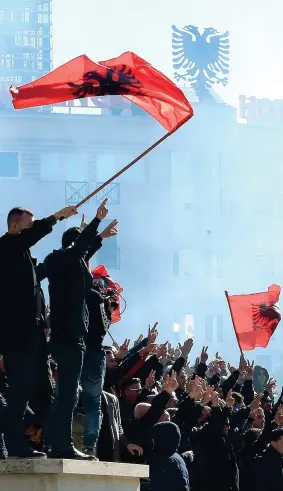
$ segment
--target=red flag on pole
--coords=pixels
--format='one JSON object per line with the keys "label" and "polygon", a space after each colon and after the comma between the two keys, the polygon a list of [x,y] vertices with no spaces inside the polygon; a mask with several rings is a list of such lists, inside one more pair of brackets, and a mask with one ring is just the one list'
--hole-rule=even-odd
{"label": "red flag on pole", "polygon": [[80,98],[110,95],[121,95],[139,106],[150,114],[169,132],[173,132],[193,116],[193,109],[183,93],[172,81],[150,64],[132,52],[125,52],[120,57],[96,63],[89,59],[86,55],[82,55],[68,62],[41,78],[21,87],[9,87],[13,98],[13,104],[16,109],[30,108],[37,106],[48,105]]}
{"label": "red flag on pole", "polygon": [[115,299],[118,303],[118,307],[112,314],[111,319],[111,323],[118,323],[121,319],[120,304],[120,295],[123,291],[123,288],[119,284],[114,282],[110,276],[107,270],[103,265],[99,265],[91,271],[92,277],[98,280],[102,280],[105,286],[104,293],[107,294],[112,289],[115,293]]}
{"label": "red flag on pole", "polygon": [[225,291],[228,302],[233,324],[239,345],[241,350],[252,350],[256,347],[261,347],[265,348],[268,344],[271,337],[275,331],[281,319],[281,316],[277,302],[278,302],[281,290],[280,286],[276,285],[271,285],[266,292],[244,295],[236,295],[230,296]]}

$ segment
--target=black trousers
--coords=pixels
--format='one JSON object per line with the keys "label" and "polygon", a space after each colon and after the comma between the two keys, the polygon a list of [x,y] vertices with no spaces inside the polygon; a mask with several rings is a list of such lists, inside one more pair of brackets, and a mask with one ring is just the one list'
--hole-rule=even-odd
{"label": "black trousers", "polygon": [[49,413],[51,401],[51,382],[49,377],[47,348],[43,333],[39,333],[37,341],[32,348],[26,351],[14,350],[10,349],[4,351],[3,356],[4,365],[7,375],[9,388],[6,395],[7,409],[4,424],[4,436],[8,454],[15,455],[19,453],[23,453],[28,450],[28,440],[24,433],[25,425],[24,420],[28,402],[34,401],[32,409],[35,413],[35,419],[28,422],[44,426],[47,415]]}
{"label": "black trousers", "polygon": [[73,417],[74,410],[78,402],[79,388],[85,350],[83,345],[76,343],[62,346],[54,345],[51,348],[52,355],[57,364],[55,399],[47,425],[45,440],[46,446],[51,447],[53,452],[60,453],[71,449],[73,445],[72,433]]}

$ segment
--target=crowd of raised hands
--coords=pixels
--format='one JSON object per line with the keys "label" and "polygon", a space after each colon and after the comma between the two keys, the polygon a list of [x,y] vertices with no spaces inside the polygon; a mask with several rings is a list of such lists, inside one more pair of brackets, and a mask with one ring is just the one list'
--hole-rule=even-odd
{"label": "crowd of raised hands", "polygon": [[[129,368],[128,376],[124,372],[114,385],[119,398],[122,423],[126,437],[137,444],[143,451],[134,457],[135,462],[150,462],[150,444],[152,440],[151,432],[157,423],[165,422],[176,425],[180,434],[180,440],[177,451],[186,464],[190,478],[190,490],[195,491],[204,491],[208,489],[216,489],[220,491],[230,491],[263,490],[267,482],[262,473],[263,466],[276,466],[276,456],[283,456],[280,452],[281,439],[283,443],[283,393],[276,399],[276,382],[263,367],[257,367],[254,362],[241,355],[238,366],[233,366],[217,352],[210,360],[208,346],[204,346],[196,360],[191,360],[190,356],[194,343],[193,338],[173,347],[169,342],[158,344],[158,322],[153,327],[149,327],[146,338],[142,335],[131,345],[130,339],[126,339],[121,346],[115,343],[110,349],[117,363],[115,367],[117,371],[134,356],[138,355],[139,362]],[[274,471],[274,479],[269,479],[269,491],[283,489],[283,477]]]}

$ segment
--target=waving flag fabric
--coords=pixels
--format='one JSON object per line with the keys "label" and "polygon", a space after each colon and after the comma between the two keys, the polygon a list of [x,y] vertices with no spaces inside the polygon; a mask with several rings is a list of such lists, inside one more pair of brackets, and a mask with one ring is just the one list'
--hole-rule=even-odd
{"label": "waving flag fabric", "polygon": [[183,93],[172,81],[150,64],[132,52],[126,52],[119,57],[95,63],[84,54],[68,62],[41,78],[21,87],[9,87],[13,98],[13,104],[16,109],[30,108],[37,106],[50,105],[80,98],[111,95],[121,95],[151,114],[168,132],[173,132],[193,116],[193,109]]}
{"label": "waving flag fabric", "polygon": [[244,295],[237,295],[229,296],[227,292],[226,295],[229,305],[233,323],[240,348],[243,350],[252,350],[256,347],[261,347],[266,348],[281,319],[281,315],[278,306],[278,302],[281,290],[280,286],[276,285],[271,285],[266,292]]}

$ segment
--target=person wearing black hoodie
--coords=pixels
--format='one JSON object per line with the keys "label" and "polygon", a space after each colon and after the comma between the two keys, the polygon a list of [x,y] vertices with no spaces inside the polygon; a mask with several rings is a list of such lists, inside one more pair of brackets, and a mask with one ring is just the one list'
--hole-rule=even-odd
{"label": "person wearing black hoodie", "polygon": [[87,297],[92,285],[92,278],[87,263],[91,255],[101,247],[103,239],[116,235],[116,220],[109,225],[105,230],[98,235],[97,230],[101,221],[106,215],[108,211],[105,207],[105,200],[98,209],[96,217],[82,231],[77,228],[68,229],[62,236],[62,248],[50,254],[45,260],[46,275],[49,281],[50,307],[51,339],[50,343],[52,355],[57,364],[56,389],[56,400],[48,422],[45,441],[47,446],[51,449],[50,456],[56,458],[78,459],[82,460],[93,459],[93,456],[83,454],[74,448],[72,437],[72,429],[73,413],[78,401],[78,392],[85,350],[85,343],[88,327],[88,320]]}
{"label": "person wearing black hoodie", "polygon": [[163,422],[155,425],[152,430],[153,449],[150,460],[150,471],[151,491],[189,491],[190,489],[188,472],[183,458],[177,453],[181,439],[181,434],[177,425],[170,422]]}

